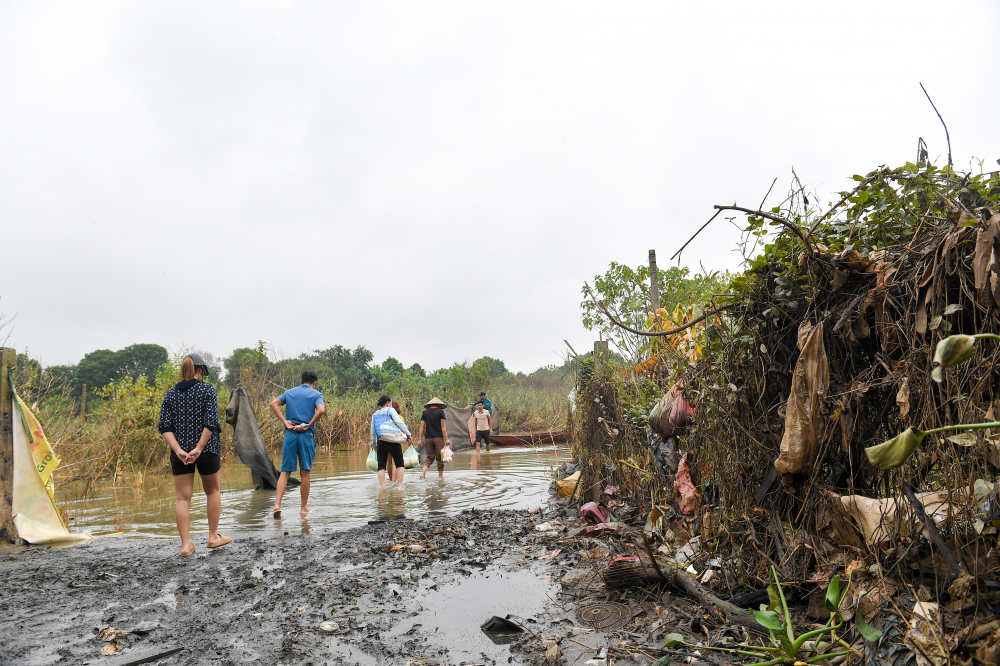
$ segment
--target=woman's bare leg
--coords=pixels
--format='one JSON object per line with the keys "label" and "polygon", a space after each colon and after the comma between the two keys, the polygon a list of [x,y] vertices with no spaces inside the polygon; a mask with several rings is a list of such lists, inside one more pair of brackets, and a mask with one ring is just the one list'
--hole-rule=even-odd
{"label": "woman's bare leg", "polygon": [[221,512],[221,504],[220,471],[214,474],[201,477],[206,498],[208,522],[209,526],[209,539],[208,541],[210,545],[219,541],[218,528]]}
{"label": "woman's bare leg", "polygon": [[192,549],[194,545],[190,538],[189,532],[190,520],[190,504],[192,496],[194,473],[173,476],[175,488],[175,517],[181,541],[181,552]]}

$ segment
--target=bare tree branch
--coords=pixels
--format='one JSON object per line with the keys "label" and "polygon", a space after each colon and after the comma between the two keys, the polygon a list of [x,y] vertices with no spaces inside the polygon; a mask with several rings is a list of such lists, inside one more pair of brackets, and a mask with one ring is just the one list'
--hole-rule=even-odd
{"label": "bare tree branch", "polygon": [[755,210],[737,206],[723,206],[715,205],[716,210],[733,210],[756,216],[763,217],[779,223],[792,231],[801,239],[805,246],[809,256],[815,255],[815,249],[807,238],[797,226],[779,216],[759,210]]}
{"label": "bare tree branch", "polygon": [[655,332],[643,331],[633,328],[617,320],[607,309],[603,304],[596,299],[588,283],[585,282],[585,286],[591,298],[595,304],[608,318],[615,325],[623,329],[638,335],[650,337],[658,337],[672,335],[676,334],[718,313],[735,306],[736,303],[719,306],[715,309],[702,315],[683,325],[666,331],[659,331]]}

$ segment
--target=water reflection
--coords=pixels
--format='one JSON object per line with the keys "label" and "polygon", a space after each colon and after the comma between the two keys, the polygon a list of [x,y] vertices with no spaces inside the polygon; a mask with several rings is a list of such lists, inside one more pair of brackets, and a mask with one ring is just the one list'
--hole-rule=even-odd
{"label": "water reflection", "polygon": [[405,519],[406,506],[404,493],[405,491],[405,485],[401,488],[393,485],[385,489],[379,488],[378,499],[377,520],[396,520]]}
{"label": "water reflection", "polygon": [[[366,451],[320,453],[314,461],[310,505],[314,512],[302,519],[296,511],[286,511],[279,522],[270,517],[274,491],[254,491],[250,471],[234,457],[222,470],[223,504],[220,531],[255,530],[270,534],[293,530],[304,533],[351,528],[375,520],[396,520],[456,513],[468,508],[534,508],[546,502],[550,480],[547,469],[568,459],[568,450],[562,446],[535,449],[509,448],[476,454],[474,450],[457,452],[442,478],[430,473],[422,479],[418,470],[408,471],[405,485],[382,490],[375,475],[365,468]],[[176,537],[173,484],[169,474],[148,474],[141,484],[102,487],[88,500],[77,500],[78,488],[56,481],[57,499],[70,521],[70,530],[97,533],[122,532],[127,536]],[[207,531],[204,495],[197,477],[191,506],[192,532],[202,538]],[[293,508],[298,504],[297,490],[289,489],[287,500]]]}

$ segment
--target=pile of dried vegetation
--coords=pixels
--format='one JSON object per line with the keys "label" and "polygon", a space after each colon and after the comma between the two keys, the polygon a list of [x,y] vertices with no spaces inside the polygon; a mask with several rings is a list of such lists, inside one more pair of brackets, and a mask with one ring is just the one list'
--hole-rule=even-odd
{"label": "pile of dried vegetation", "polygon": [[[944,663],[955,655],[996,663],[1000,637],[1000,614],[1000,546],[997,533],[1000,515],[994,483],[1000,462],[1000,428],[930,434],[900,466],[887,470],[874,466],[865,451],[907,430],[995,421],[1000,414],[999,343],[980,340],[972,361],[944,371],[940,384],[931,378],[936,343],[950,335],[1000,332],[1000,174],[961,174],[922,163],[855,176],[856,187],[827,208],[817,208],[800,186],[782,204],[767,211],[718,205],[716,215],[729,211],[746,215],[746,270],[732,279],[729,296],[704,305],[707,316],[666,331],[652,324],[644,334],[668,338],[700,326],[698,356],[678,354],[677,345],[662,345],[650,355],[658,371],[636,379],[625,372],[580,377],[577,426],[586,498],[648,515],[647,534],[669,552],[687,546],[702,557],[725,558],[727,586],[735,592],[768,588],[770,566],[803,597],[824,586],[835,572],[853,571],[864,592],[848,602],[883,632],[882,644],[903,641],[925,663]],[[628,403],[648,404],[647,382],[656,382],[660,395],[674,385],[695,414],[692,424],[661,437],[637,431]]]}

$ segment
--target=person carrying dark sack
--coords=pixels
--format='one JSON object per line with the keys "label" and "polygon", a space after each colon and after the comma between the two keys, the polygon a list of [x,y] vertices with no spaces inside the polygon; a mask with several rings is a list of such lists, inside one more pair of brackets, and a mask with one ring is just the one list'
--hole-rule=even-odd
{"label": "person carrying dark sack", "polygon": [[217,393],[213,387],[202,380],[209,375],[208,367],[200,354],[190,353],[181,362],[180,381],[168,391],[161,406],[158,429],[171,449],[170,459],[176,493],[175,516],[181,541],[180,556],[185,557],[195,554],[195,546],[190,537],[190,504],[192,499],[194,474],[196,470],[201,477],[206,499],[209,530],[208,547],[215,548],[230,543],[232,538],[217,533],[221,510],[221,491],[220,486],[221,448]]}

